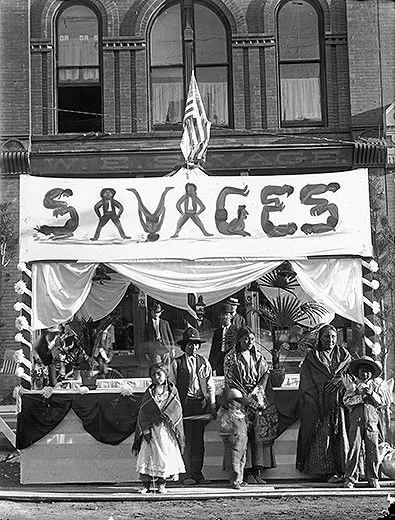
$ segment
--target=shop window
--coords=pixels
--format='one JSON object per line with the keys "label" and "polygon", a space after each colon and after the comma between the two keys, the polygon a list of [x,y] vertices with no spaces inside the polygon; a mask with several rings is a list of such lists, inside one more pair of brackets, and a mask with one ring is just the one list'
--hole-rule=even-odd
{"label": "shop window", "polygon": [[229,40],[227,27],[219,15],[204,5],[194,2],[187,9],[184,2],[179,2],[162,11],[153,23],[150,34],[151,115],[153,128],[168,128],[182,123],[186,96],[192,70],[194,69],[207,116],[214,126],[230,126],[229,100],[230,96],[229,49],[228,44]]}
{"label": "shop window", "polygon": [[59,133],[97,132],[102,130],[102,95],[100,67],[100,39],[98,18],[94,11],[85,5],[74,4],[61,11],[57,19],[56,53],[57,89],[57,128]]}
{"label": "shop window", "polygon": [[324,123],[323,69],[322,22],[320,14],[311,2],[304,0],[289,1],[282,5],[278,12],[278,64],[279,74],[281,117],[281,126],[313,126]]}

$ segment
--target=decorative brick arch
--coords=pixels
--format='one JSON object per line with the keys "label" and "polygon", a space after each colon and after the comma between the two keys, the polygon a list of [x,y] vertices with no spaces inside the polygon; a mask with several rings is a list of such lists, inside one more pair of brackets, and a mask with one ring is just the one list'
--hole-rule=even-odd
{"label": "decorative brick arch", "polygon": [[[267,0],[262,7],[261,15],[264,21],[265,31],[272,34],[276,34],[276,18],[277,10],[279,6],[286,2],[283,0]],[[331,14],[329,6],[327,0],[312,0],[312,4],[314,4],[321,8],[323,16],[323,23],[324,31],[330,31],[331,27]]]}
{"label": "decorative brick arch", "polygon": [[[60,0],[36,0],[32,7],[32,36],[36,38],[51,40],[53,39],[53,21],[56,14],[59,9],[65,3]],[[89,0],[83,2],[88,6],[90,4],[95,7],[100,14],[102,19],[102,25],[103,37],[115,37],[119,35],[119,13],[118,8],[114,0]]]}
{"label": "decorative brick arch", "polygon": [[[168,0],[136,0],[126,14],[122,22],[120,32],[120,36],[131,36],[145,38],[149,23],[155,13],[165,6]],[[232,34],[244,34],[248,31],[244,13],[236,0],[212,0],[204,3],[210,8],[210,4],[223,14],[229,25]]]}

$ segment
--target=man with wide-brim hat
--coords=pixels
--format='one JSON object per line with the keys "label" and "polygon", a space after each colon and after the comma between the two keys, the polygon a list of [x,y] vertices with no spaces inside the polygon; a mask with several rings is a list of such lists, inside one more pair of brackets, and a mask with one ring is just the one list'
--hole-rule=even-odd
{"label": "man with wide-brim hat", "polygon": [[183,332],[182,338],[177,342],[184,353],[172,362],[169,378],[176,386],[178,390],[183,410],[185,439],[184,461],[187,472],[182,477],[183,485],[204,484],[210,483],[204,476],[202,472],[205,448],[204,443],[204,434],[205,428],[209,421],[216,418],[215,389],[212,368],[208,360],[197,352],[204,341],[200,337],[199,331],[189,326]]}
{"label": "man with wide-brim hat", "polygon": [[354,377],[347,385],[343,399],[344,403],[349,410],[349,422],[348,435],[350,446],[346,464],[345,481],[345,487],[353,488],[359,477],[360,453],[363,447],[365,454],[365,473],[369,487],[379,488],[379,440],[382,416],[381,411],[385,406],[385,394],[380,377],[382,370],[382,364],[367,355],[351,361],[349,365],[349,371]]}
{"label": "man with wide-brim hat", "polygon": [[236,344],[237,331],[240,329],[232,323],[233,313],[233,306],[226,302],[221,304],[220,309],[219,326],[214,330],[209,357],[209,361],[216,376],[220,376],[224,375],[224,360],[226,353],[230,351]]}

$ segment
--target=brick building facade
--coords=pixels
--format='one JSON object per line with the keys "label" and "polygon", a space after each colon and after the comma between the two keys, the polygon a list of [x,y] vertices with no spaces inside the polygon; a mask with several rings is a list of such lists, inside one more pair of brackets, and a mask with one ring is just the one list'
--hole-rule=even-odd
{"label": "brick building facade", "polygon": [[[382,181],[386,201],[385,210],[393,225],[395,221],[394,172],[386,167],[382,141],[385,136],[384,112],[394,100],[395,44],[394,40],[395,4],[394,0],[304,0],[298,3],[281,0],[220,0],[168,2],[161,0],[29,0],[3,0],[0,5],[1,118],[0,127],[2,158],[2,198],[17,196],[18,174],[27,171],[33,175],[60,177],[131,177],[164,175],[182,161],[179,145],[182,131],[177,107],[185,98],[190,72],[195,66],[199,85],[211,82],[217,89],[217,96],[228,100],[220,106],[217,98],[205,109],[219,117],[218,124],[213,124],[206,167],[214,175],[301,173],[343,171],[365,166]],[[6,325],[0,330],[0,357],[6,348],[14,347],[14,293],[11,286],[2,302],[1,312]],[[88,49],[89,58],[79,62],[68,45],[73,38],[94,42]],[[80,36],[63,30],[71,19],[85,29]],[[154,93],[165,97],[169,106],[164,119]],[[302,105],[309,98],[299,93],[302,83],[311,90],[310,104]],[[172,44],[167,43],[172,23],[179,33]],[[11,383],[3,378],[0,382],[0,392],[5,394]],[[215,34],[204,26],[208,19],[219,29]],[[70,88],[79,94],[72,99]],[[291,103],[296,97],[298,111]],[[178,60],[170,53],[176,49]],[[393,352],[388,363],[393,366]]]}

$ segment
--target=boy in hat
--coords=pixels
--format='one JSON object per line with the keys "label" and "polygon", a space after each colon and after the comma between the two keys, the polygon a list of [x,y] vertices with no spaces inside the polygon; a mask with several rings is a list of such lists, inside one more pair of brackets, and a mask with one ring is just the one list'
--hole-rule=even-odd
{"label": "boy in hat", "polygon": [[234,388],[230,388],[224,392],[224,403],[219,412],[220,422],[220,431],[224,444],[224,467],[228,472],[230,483],[234,489],[239,489],[248,484],[243,481],[244,470],[246,462],[247,446],[248,439],[247,430],[247,419],[244,410],[247,401],[239,389]]}
{"label": "boy in hat", "polygon": [[232,314],[233,310],[231,304],[225,303],[220,306],[220,326],[214,330],[211,347],[209,355],[209,361],[216,376],[220,376],[224,375],[224,361],[226,353],[230,351],[235,346],[237,333],[238,330],[236,326],[232,324]]}
{"label": "boy in hat", "polygon": [[362,444],[365,449],[365,471],[369,487],[379,488],[379,430],[380,410],[385,404],[385,399],[381,384],[377,378],[381,375],[382,370],[381,363],[368,356],[362,356],[361,358],[355,359],[349,364],[349,370],[353,377],[350,381],[343,397],[343,402],[350,411],[349,436],[350,447],[346,465],[346,474],[345,487],[353,488],[358,479],[359,461]]}
{"label": "boy in hat", "polygon": [[169,378],[177,386],[183,411],[185,439],[184,461],[187,473],[182,478],[184,485],[201,484],[211,483],[203,475],[202,471],[204,460],[204,437],[205,427],[211,419],[216,420],[215,387],[211,365],[205,357],[197,353],[202,343],[204,343],[196,329],[189,327],[184,330],[182,339],[177,342],[183,351],[182,355],[174,359],[172,363]]}

